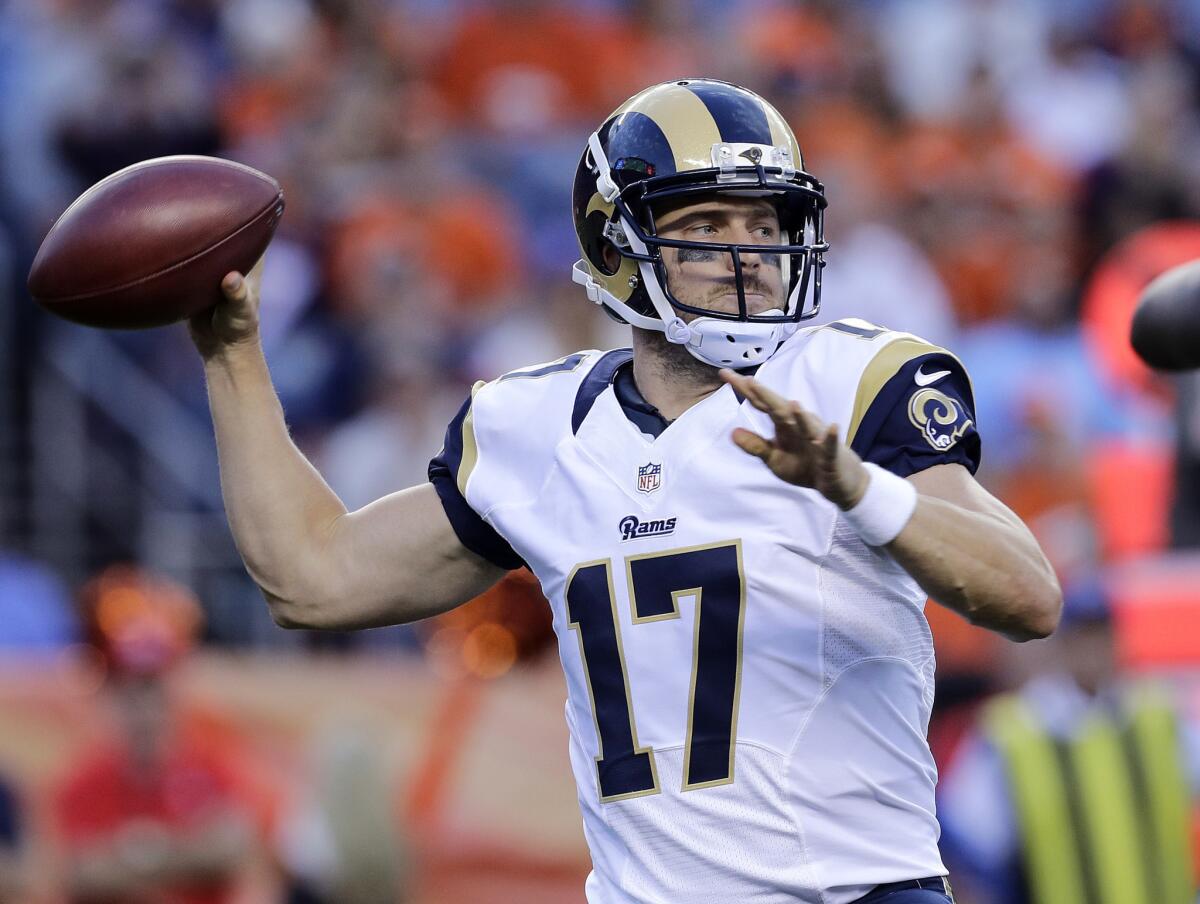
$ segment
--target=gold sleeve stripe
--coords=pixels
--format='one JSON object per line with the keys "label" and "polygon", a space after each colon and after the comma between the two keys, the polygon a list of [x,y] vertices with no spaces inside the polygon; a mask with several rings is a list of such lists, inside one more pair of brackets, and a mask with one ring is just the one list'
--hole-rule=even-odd
{"label": "gold sleeve stripe", "polygon": [[667,89],[654,92],[639,102],[631,102],[627,109],[644,114],[655,122],[671,142],[677,172],[712,166],[712,146],[722,141],[716,122],[701,98],[685,87],[675,85]]}
{"label": "gold sleeve stripe", "polygon": [[857,389],[850,422],[846,435],[846,445],[852,444],[862,420],[882,388],[906,362],[916,357],[933,353],[952,355],[945,349],[912,337],[905,337],[890,342],[873,357],[862,373]]}
{"label": "gold sleeve stripe", "polygon": [[485,381],[478,381],[473,386],[471,392],[472,403],[463,421],[462,428],[462,457],[459,465],[457,477],[457,485],[460,493],[466,499],[466,490],[469,479],[478,459],[478,448],[473,425],[474,405],[474,399],[480,388],[486,385]]}

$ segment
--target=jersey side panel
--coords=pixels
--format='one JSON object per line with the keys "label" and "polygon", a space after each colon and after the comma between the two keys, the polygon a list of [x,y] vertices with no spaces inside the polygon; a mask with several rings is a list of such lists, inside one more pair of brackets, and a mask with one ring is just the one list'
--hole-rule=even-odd
{"label": "jersey side panel", "polygon": [[[925,739],[933,697],[934,658],[931,635],[923,611],[926,597],[914,580],[883,550],[867,546],[840,516],[833,526],[826,555],[821,559],[816,590],[819,600],[821,697],[794,740],[786,783],[797,811],[811,811],[805,826],[805,847],[829,902],[851,901],[890,876],[944,873],[937,849],[938,828],[933,809],[936,771]],[[884,403],[903,411],[911,391],[880,398],[885,388],[896,389],[898,376],[916,391],[911,362],[942,361],[941,350],[920,339],[860,321],[844,321],[802,331],[759,373],[776,389],[828,423],[838,423],[843,440],[853,445],[869,412],[874,424]],[[901,445],[926,444],[911,424],[899,437]],[[813,753],[830,749],[853,751],[853,755],[830,757]],[[826,813],[816,802],[838,800]],[[867,444],[863,458],[871,461],[875,446]]]}

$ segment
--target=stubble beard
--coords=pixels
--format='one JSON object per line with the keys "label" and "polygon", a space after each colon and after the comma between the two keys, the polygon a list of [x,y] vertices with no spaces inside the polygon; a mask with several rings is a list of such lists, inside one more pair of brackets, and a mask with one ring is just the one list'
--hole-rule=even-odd
{"label": "stubble beard", "polygon": [[638,354],[645,356],[655,376],[670,384],[700,389],[720,387],[721,383],[717,368],[700,360],[690,353],[684,345],[670,342],[662,332],[634,327],[634,346]]}

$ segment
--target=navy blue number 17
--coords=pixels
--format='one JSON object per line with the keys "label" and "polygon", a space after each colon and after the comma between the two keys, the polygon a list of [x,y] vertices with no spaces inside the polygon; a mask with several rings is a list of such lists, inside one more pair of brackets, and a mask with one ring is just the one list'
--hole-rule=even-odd
{"label": "navy blue number 17", "polygon": [[[680,602],[689,598],[694,601],[695,623],[683,782],[683,791],[732,782],[742,653],[742,629],[746,595],[739,541],[626,557],[625,564],[633,624],[681,618]],[[607,801],[658,792],[659,786],[653,751],[638,745],[618,620],[610,560],[602,560],[578,566],[567,581],[566,602],[571,627],[577,631],[600,744],[597,767],[601,801]]]}

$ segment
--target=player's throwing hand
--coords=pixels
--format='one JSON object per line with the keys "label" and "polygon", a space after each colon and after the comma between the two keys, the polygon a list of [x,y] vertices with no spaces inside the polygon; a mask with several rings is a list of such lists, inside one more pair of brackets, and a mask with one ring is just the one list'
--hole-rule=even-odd
{"label": "player's throwing hand", "polygon": [[767,414],[775,425],[775,436],[771,440],[743,428],[735,428],[732,439],[742,450],[761,459],[773,473],[786,482],[815,489],[843,510],[851,509],[863,496],[870,477],[858,455],[838,439],[838,427],[834,424],[826,425],[815,415],[807,411],[796,402],[784,398],[753,378],[728,369],[720,369],[720,376],[757,409]]}
{"label": "player's throwing hand", "polygon": [[259,290],[263,261],[261,257],[247,276],[234,272],[226,274],[220,286],[225,300],[189,318],[189,328],[193,341],[204,358],[209,358],[226,347],[253,339],[257,335],[259,322]]}

